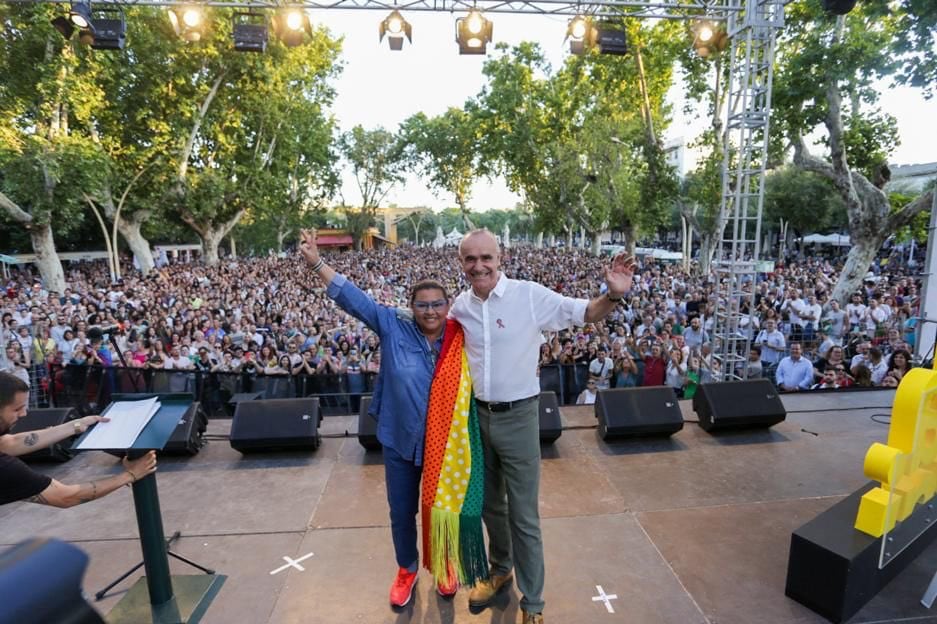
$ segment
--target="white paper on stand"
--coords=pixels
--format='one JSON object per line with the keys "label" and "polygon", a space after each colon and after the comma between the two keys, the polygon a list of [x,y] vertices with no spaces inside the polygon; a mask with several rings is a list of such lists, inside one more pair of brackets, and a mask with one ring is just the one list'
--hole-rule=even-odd
{"label": "white paper on stand", "polygon": [[106,415],[111,420],[97,423],[76,448],[80,450],[107,449],[123,449],[131,447],[150,420],[161,407],[157,397],[145,400],[116,402],[111,405]]}

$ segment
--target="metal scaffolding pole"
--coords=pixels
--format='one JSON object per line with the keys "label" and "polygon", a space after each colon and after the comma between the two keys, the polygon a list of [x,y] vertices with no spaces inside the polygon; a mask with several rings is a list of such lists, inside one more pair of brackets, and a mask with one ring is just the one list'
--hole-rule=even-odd
{"label": "metal scaffolding pole", "polygon": [[728,33],[731,41],[727,115],[724,152],[721,212],[727,219],[714,266],[717,296],[715,322],[713,330],[713,375],[718,382],[745,378],[752,331],[750,314],[754,311],[754,297],[760,246],[765,171],[767,159],[774,53],[777,34],[783,26],[784,0],[736,0],[740,11],[728,13]]}

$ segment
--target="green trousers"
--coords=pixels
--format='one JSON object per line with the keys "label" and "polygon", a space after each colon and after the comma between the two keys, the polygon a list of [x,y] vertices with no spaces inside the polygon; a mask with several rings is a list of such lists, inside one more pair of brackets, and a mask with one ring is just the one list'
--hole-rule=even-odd
{"label": "green trousers", "polygon": [[528,612],[537,613],[542,611],[544,604],[542,596],[545,574],[539,512],[540,451],[539,432],[539,401],[535,399],[505,412],[492,412],[479,404],[478,412],[485,464],[485,490],[483,516],[489,539],[489,557],[493,574],[504,575],[514,568],[517,587],[522,595],[520,606]]}

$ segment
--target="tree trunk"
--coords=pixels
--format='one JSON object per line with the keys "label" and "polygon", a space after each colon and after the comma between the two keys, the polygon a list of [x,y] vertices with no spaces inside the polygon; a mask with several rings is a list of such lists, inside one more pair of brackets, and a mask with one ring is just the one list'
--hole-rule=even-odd
{"label": "tree trunk", "polygon": [[717,245],[717,236],[712,232],[700,232],[700,242],[699,269],[700,275],[708,275],[711,269],[713,259]]}
{"label": "tree trunk", "polygon": [[276,236],[277,242],[277,252],[278,254],[283,252],[283,245],[286,237],[289,232],[283,229],[278,228]]}
{"label": "tree trunk", "polygon": [[539,249],[543,248],[544,240],[543,242],[544,237],[544,233],[542,232],[538,232],[535,241],[536,239],[535,246],[538,250]]}
{"label": "tree trunk", "polygon": [[622,244],[627,255],[634,257],[636,245],[636,227],[632,224],[623,224],[620,228],[623,237]]}
{"label": "tree trunk", "polygon": [[869,236],[858,240],[852,239],[852,245],[843,270],[832,292],[832,300],[839,301],[843,306],[849,300],[850,296],[860,288],[864,277],[886,237],[870,231]]}
{"label": "tree trunk", "polygon": [[598,257],[601,253],[601,236],[597,235],[593,237],[591,247],[591,251],[592,255]]}
{"label": "tree trunk", "polygon": [[203,261],[205,265],[212,266],[217,265],[219,261],[219,248],[225,233],[216,227],[211,229],[206,229],[200,236],[202,241],[203,251]]}
{"label": "tree trunk", "polygon": [[139,264],[141,272],[145,276],[149,274],[155,266],[155,264],[149,242],[143,237],[140,231],[142,222],[135,220],[128,220],[121,217],[117,223],[118,230],[124,239]]}
{"label": "tree trunk", "polygon": [[51,225],[33,225],[29,230],[33,249],[36,255],[36,264],[39,269],[46,290],[62,294],[66,285],[63,269],[56,250]]}

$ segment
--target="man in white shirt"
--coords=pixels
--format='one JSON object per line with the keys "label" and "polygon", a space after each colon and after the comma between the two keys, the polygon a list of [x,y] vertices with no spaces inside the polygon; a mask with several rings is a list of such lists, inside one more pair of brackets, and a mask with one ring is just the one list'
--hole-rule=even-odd
{"label": "man in white shirt", "polygon": [[589,369],[590,377],[596,380],[598,389],[608,389],[610,386],[610,379],[614,366],[612,359],[608,357],[607,349],[602,345],[598,350],[597,357],[592,360],[589,365]]}
{"label": "man in white shirt", "polygon": [[495,236],[485,229],[468,233],[460,243],[459,256],[465,276],[471,288],[458,296],[449,314],[464,327],[465,345],[474,386],[485,459],[485,496],[483,516],[489,537],[490,580],[478,583],[470,594],[469,604],[475,608],[488,605],[496,593],[511,582],[511,568],[516,568],[524,624],[542,624],[544,573],[543,550],[538,510],[540,473],[538,360],[541,332],[599,321],[608,315],[632,287],[634,260],[619,254],[605,271],[606,293],[591,300],[564,297],[537,283],[510,279],[500,272],[501,253]]}
{"label": "man in white shirt", "polygon": [[846,305],[846,312],[850,332],[858,330],[861,323],[862,323],[866,313],[866,306],[862,302],[862,298],[860,294],[857,293],[852,296],[851,302]]}
{"label": "man in white shirt", "polygon": [[761,347],[761,361],[765,367],[771,366],[778,363],[783,356],[786,346],[786,341],[782,332],[777,329],[775,319],[767,319],[765,322],[765,328],[760,332],[755,340],[755,344]]}

